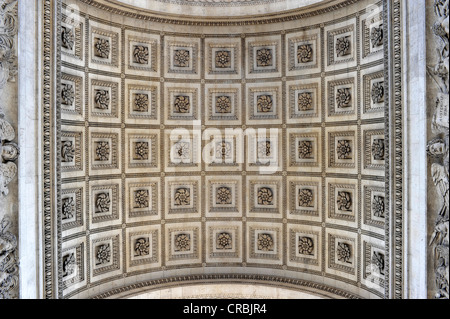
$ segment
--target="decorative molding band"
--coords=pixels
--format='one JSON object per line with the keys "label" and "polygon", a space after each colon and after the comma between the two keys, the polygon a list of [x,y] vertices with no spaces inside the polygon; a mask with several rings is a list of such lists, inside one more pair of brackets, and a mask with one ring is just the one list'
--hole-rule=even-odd
{"label": "decorative molding band", "polygon": [[85,3],[99,9],[109,12],[141,20],[159,23],[183,25],[208,26],[229,26],[254,25],[276,23],[299,20],[334,11],[351,5],[359,1],[360,0],[346,0],[337,4],[331,5],[327,7],[308,12],[304,12],[304,9],[296,9],[288,13],[286,13],[275,15],[270,18],[264,18],[264,16],[255,16],[232,20],[233,19],[225,19],[219,20],[220,18],[215,16],[213,20],[200,19],[199,17],[192,17],[192,21],[186,18],[177,18],[167,15],[165,17],[160,13],[151,15],[151,13],[146,14],[133,12],[121,9],[116,6],[107,5],[96,0],[79,0],[80,2]]}
{"label": "decorative molding band", "polygon": [[390,148],[391,153],[389,159],[391,163],[388,171],[391,179],[387,181],[392,182],[390,190],[392,195],[391,214],[386,235],[391,237],[392,242],[390,242],[389,251],[392,258],[390,296],[394,299],[401,299],[404,297],[403,286],[403,266],[404,240],[403,235],[404,227],[403,185],[402,187],[404,165],[403,160],[403,113],[402,64],[402,50],[403,46],[402,39],[402,0],[391,0],[390,3],[388,20],[391,24],[389,32],[389,40],[391,41],[387,47],[390,49],[388,61],[393,68],[389,77],[391,90],[389,116],[386,118],[392,121],[389,130],[391,142]]}
{"label": "decorative molding band", "polygon": [[[44,266],[43,277],[43,298],[49,299],[62,298],[62,261],[61,236],[62,232],[61,219],[62,214],[56,213],[61,211],[61,163],[54,160],[56,150],[61,149],[61,95],[54,92],[60,92],[61,80],[61,51],[55,49],[61,47],[61,37],[54,36],[61,33],[62,5],[61,0],[43,0],[42,22],[43,26],[43,45],[41,58],[43,63],[42,74],[42,135],[43,154],[42,167],[43,176],[42,181],[43,223],[43,262]],[[58,132],[55,139],[54,129]]]}
{"label": "decorative molding band", "polygon": [[431,130],[433,137],[427,144],[427,152],[431,166],[431,176],[438,195],[438,202],[441,206],[440,211],[428,211],[427,215],[435,220],[435,224],[434,231],[431,236],[429,244],[432,250],[434,259],[432,263],[435,273],[435,299],[449,299],[449,202],[449,116],[449,11],[449,0],[434,0],[434,6],[435,20],[431,28],[435,36],[435,44],[432,49],[428,48],[429,52],[437,52],[435,59],[438,62],[433,66],[428,66],[427,71],[434,84],[433,93],[437,89],[433,105],[427,107],[428,114],[433,114],[431,121]]}
{"label": "decorative molding band", "polygon": [[91,299],[103,299],[112,297],[116,295],[125,293],[130,294],[135,290],[143,290],[164,289],[182,285],[199,284],[206,284],[210,282],[218,283],[222,281],[226,283],[236,282],[240,283],[257,284],[275,285],[277,287],[283,287],[292,288],[300,290],[316,290],[325,292],[327,294],[332,294],[347,299],[361,299],[361,297],[347,292],[343,290],[334,288],[329,286],[308,281],[268,275],[234,274],[212,274],[210,275],[192,275],[151,280],[118,288],[113,289],[107,292],[95,296]]}

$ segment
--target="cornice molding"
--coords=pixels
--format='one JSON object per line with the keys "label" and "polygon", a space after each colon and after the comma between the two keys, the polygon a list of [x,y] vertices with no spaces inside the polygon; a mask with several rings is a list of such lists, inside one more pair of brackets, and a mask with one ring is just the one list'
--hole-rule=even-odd
{"label": "cornice molding", "polygon": [[322,291],[325,296],[333,295],[345,299],[361,299],[361,297],[343,290],[335,288],[325,285],[298,279],[294,279],[277,276],[262,275],[242,274],[215,274],[205,275],[198,275],[178,276],[152,280],[112,289],[106,292],[96,295],[91,299],[104,299],[113,297],[124,294],[129,295],[133,294],[133,290],[146,291],[157,290],[181,286],[197,284],[220,283],[234,283],[232,282],[265,285],[280,287],[309,292],[318,292]]}
{"label": "cornice molding", "polygon": [[117,14],[128,17],[141,20],[167,24],[202,26],[231,26],[254,25],[279,23],[303,19],[331,12],[349,6],[361,0],[332,0],[302,8],[276,13],[259,15],[232,17],[213,17],[185,16],[175,15],[145,10],[139,10],[113,0],[109,0],[107,4],[104,0],[78,0],[81,2],[107,12]]}

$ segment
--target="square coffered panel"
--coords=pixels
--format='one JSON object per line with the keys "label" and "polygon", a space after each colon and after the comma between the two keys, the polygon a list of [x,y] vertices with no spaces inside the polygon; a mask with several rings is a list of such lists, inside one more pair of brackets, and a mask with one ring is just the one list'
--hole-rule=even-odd
{"label": "square coffered panel", "polygon": [[165,114],[166,112],[165,121],[165,125],[176,125],[185,127],[187,125],[193,125],[195,121],[201,120],[201,110],[200,89],[200,85],[180,83],[180,84],[171,83],[165,85],[165,93],[164,98],[166,103]]}
{"label": "square coffered panel", "polygon": [[162,203],[161,196],[162,198],[161,179],[156,177],[148,177],[146,178],[141,178],[127,179],[125,188],[126,218],[127,223],[142,221],[157,220],[161,219]]}
{"label": "square coffered panel", "polygon": [[85,62],[85,28],[86,22],[84,18],[79,13],[73,12],[63,12],[62,16],[61,27],[61,52],[64,60],[73,63],[73,64],[83,66]]}
{"label": "square coffered panel", "polygon": [[320,128],[307,128],[303,129],[287,129],[287,139],[285,144],[289,146],[288,155],[288,171],[299,172],[321,172],[323,168],[322,167],[322,133]]}
{"label": "square coffered panel", "polygon": [[159,83],[152,82],[150,85],[147,81],[129,80],[125,80],[125,115],[125,122],[128,124],[153,125],[160,125],[160,87]]}
{"label": "square coffered panel", "polygon": [[160,172],[160,130],[139,130],[127,129],[125,136],[126,155],[125,159],[126,167],[126,172],[133,173],[139,173]]}
{"label": "square coffered panel", "polygon": [[277,177],[265,178],[260,176],[250,177],[247,177],[247,188],[248,192],[247,205],[248,205],[247,212],[247,216],[252,217],[275,218],[282,218],[282,198],[284,198],[281,178]]}
{"label": "square coffered panel", "polygon": [[241,79],[241,55],[242,51],[241,46],[241,40],[240,36],[235,38],[205,38],[205,52],[206,56],[205,61],[206,79]]}
{"label": "square coffered panel", "polygon": [[322,227],[317,227],[301,225],[288,225],[288,266],[304,269],[310,272],[320,272],[322,263]]}
{"label": "square coffered panel", "polygon": [[200,228],[201,230],[201,223],[185,223],[165,224],[165,261],[167,266],[186,264],[186,263],[197,264],[201,263],[201,257],[202,245]]}
{"label": "square coffered panel", "polygon": [[249,106],[247,110],[247,123],[255,125],[270,124],[280,124],[282,121],[282,89],[280,84],[276,83],[266,83],[262,84],[247,84],[247,105]]}
{"label": "square coffered panel", "polygon": [[352,281],[356,283],[357,279],[358,259],[360,255],[359,246],[358,234],[352,232],[327,229],[325,233],[327,258],[326,263],[326,273]]}
{"label": "square coffered panel", "polygon": [[289,219],[311,221],[322,221],[322,179],[318,177],[289,176],[287,180],[287,199],[288,205],[287,218]]}
{"label": "square coffered panel", "polygon": [[242,183],[242,175],[229,175],[225,176],[206,176],[206,217],[240,217],[243,215],[242,204],[242,196],[243,192]]}
{"label": "square coffered panel", "polygon": [[126,29],[125,34],[125,41],[126,47],[125,56],[126,72],[135,75],[160,77],[160,35],[144,34]]}
{"label": "square coffered panel", "polygon": [[276,264],[282,264],[282,253],[281,249],[282,245],[281,240],[281,225],[273,223],[255,223],[247,223],[247,257],[248,263],[263,264],[271,265]]}
{"label": "square coffered panel", "polygon": [[322,87],[320,79],[303,79],[301,80],[291,81],[287,82],[286,88],[287,90],[286,94],[287,100],[286,122],[290,124],[303,123],[310,123],[321,122],[322,106]]}
{"label": "square coffered panel", "polygon": [[279,36],[272,36],[270,37],[260,37],[246,38],[246,48],[248,56],[247,63],[248,64],[247,71],[247,78],[255,78],[260,76],[269,77],[279,77],[281,74],[281,40]]}
{"label": "square coffered panel", "polygon": [[122,42],[121,29],[114,27],[95,21],[90,21],[89,28],[89,67],[100,70],[112,72],[120,72],[121,58],[119,51],[119,44]]}
{"label": "square coffered panel", "polygon": [[202,195],[201,186],[201,179],[197,177],[184,178],[182,179],[175,177],[165,177],[165,195],[167,199],[165,205],[166,219],[171,219],[195,217],[201,217],[201,212],[200,207]]}
{"label": "square coffered panel", "polygon": [[288,55],[288,58],[286,62],[287,75],[291,76],[300,75],[307,73],[320,73],[321,67],[321,40],[320,29],[310,30],[286,34],[286,51]]}
{"label": "square coffered panel", "polygon": [[206,225],[208,242],[206,242],[206,258],[207,262],[234,263],[242,262],[242,223],[238,222],[207,222]]}
{"label": "square coffered panel", "polygon": [[97,75],[90,75],[89,80],[89,120],[96,122],[100,122],[119,123],[120,121],[121,102],[119,97],[121,96],[121,84],[120,78],[109,77]]}
{"label": "square coffered panel", "polygon": [[164,64],[165,72],[165,77],[172,78],[183,78],[187,75],[194,78],[200,78],[200,39],[195,37],[185,38],[187,37],[166,37],[165,40],[165,66]]}
{"label": "square coffered panel", "polygon": [[326,168],[327,172],[344,173],[342,172],[357,174],[358,152],[359,148],[358,141],[358,134],[356,126],[347,126],[345,127],[326,127],[326,134],[325,138],[326,144]]}
{"label": "square coffered panel", "polygon": [[146,225],[148,226],[133,227],[127,228],[126,233],[126,250],[125,250],[127,269],[129,272],[138,271],[143,271],[145,270],[150,271],[154,268],[160,267],[161,263],[161,225]]}
{"label": "square coffered panel", "polygon": [[91,128],[89,131],[89,159],[91,175],[100,175],[116,173],[121,173],[121,148],[119,144],[121,135],[119,129]]}
{"label": "square coffered panel", "polygon": [[331,25],[325,27],[325,39],[327,55],[325,69],[327,71],[331,71],[353,67],[357,66],[357,56],[358,46],[356,32],[357,32],[356,23],[356,19],[352,19],[352,20]]}

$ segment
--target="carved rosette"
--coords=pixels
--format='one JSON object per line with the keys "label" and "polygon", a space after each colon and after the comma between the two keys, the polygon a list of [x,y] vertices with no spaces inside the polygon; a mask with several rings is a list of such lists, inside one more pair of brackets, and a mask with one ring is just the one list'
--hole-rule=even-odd
{"label": "carved rosette", "polygon": [[440,299],[449,299],[449,188],[449,176],[448,172],[449,164],[449,121],[448,117],[449,107],[449,86],[448,82],[449,66],[449,0],[434,0],[434,11],[436,16],[436,20],[432,26],[432,31],[435,36],[435,50],[430,49],[430,52],[437,52],[436,60],[439,61],[433,66],[428,66],[428,74],[433,79],[433,83],[437,84],[438,91],[435,101],[431,126],[431,130],[434,135],[432,139],[428,142],[427,151],[431,165],[431,174],[432,180],[440,197],[439,202],[440,207],[439,211],[433,212],[429,212],[435,219],[435,227],[430,239],[430,247],[434,255],[434,266],[436,291],[435,298]]}

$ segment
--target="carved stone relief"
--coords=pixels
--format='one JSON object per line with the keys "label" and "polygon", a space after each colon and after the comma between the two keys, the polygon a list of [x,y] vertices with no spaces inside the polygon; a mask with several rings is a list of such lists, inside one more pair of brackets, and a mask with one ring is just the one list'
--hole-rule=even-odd
{"label": "carved stone relief", "polygon": [[437,86],[437,93],[435,97],[435,103],[432,107],[433,116],[431,122],[431,131],[434,136],[428,143],[427,147],[427,151],[431,164],[431,174],[432,180],[440,197],[438,200],[441,206],[440,210],[435,212],[430,211],[431,217],[435,219],[435,226],[429,244],[434,256],[435,284],[436,293],[434,298],[441,299],[449,299],[449,193],[449,120],[448,116],[449,112],[449,80],[448,76],[449,72],[449,0],[434,0],[434,9],[436,20],[432,27],[432,30],[435,36],[435,44],[437,55],[436,59],[438,62],[433,66],[428,66],[428,73]]}
{"label": "carved stone relief", "polygon": [[[18,72],[16,50],[17,18],[17,0],[0,0],[0,95],[6,90],[7,82],[15,82],[15,77]],[[18,287],[18,264],[19,262],[17,254],[17,239],[15,235],[9,231],[13,212],[5,210],[1,206],[0,217],[1,221],[0,228],[0,299],[8,299],[16,297],[16,290]],[[9,194],[9,185],[17,175],[17,166],[14,162],[18,159],[20,153],[18,145],[13,141],[16,137],[16,133],[14,128],[5,117],[5,113],[8,108],[16,108],[16,106],[2,103],[0,106],[0,199]]]}

